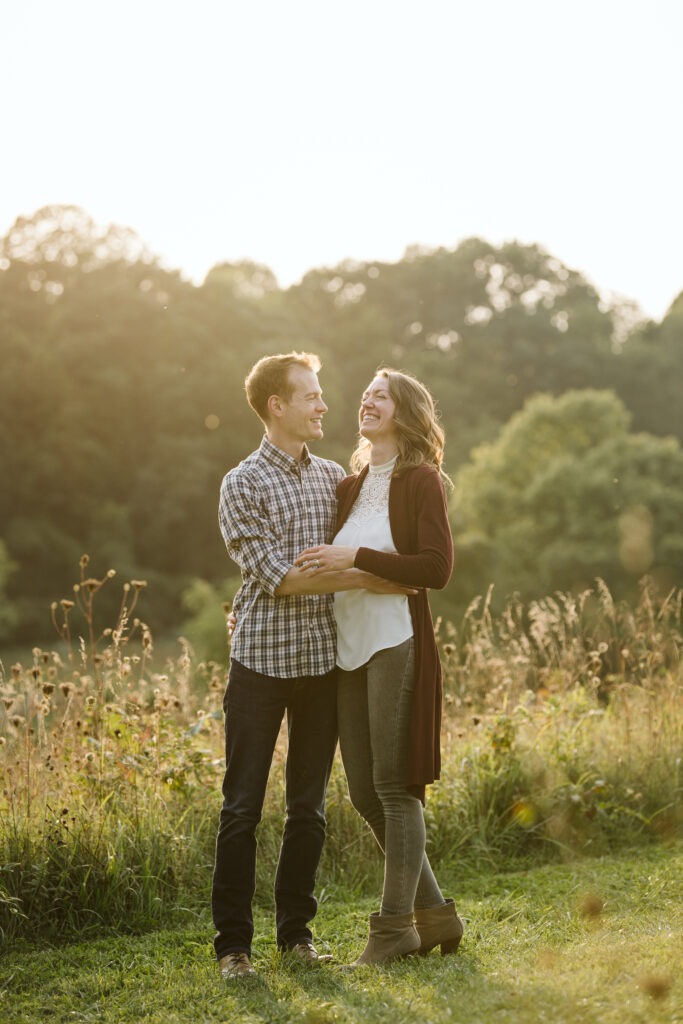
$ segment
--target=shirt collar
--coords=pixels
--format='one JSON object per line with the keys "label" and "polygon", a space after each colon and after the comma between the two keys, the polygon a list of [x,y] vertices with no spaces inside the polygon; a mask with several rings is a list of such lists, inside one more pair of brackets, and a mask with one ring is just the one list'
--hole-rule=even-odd
{"label": "shirt collar", "polygon": [[302,459],[297,461],[281,449],[269,441],[266,435],[264,435],[259,449],[260,453],[271,463],[289,472],[299,472],[301,467],[308,467],[311,462],[311,457],[307,447],[304,443]]}

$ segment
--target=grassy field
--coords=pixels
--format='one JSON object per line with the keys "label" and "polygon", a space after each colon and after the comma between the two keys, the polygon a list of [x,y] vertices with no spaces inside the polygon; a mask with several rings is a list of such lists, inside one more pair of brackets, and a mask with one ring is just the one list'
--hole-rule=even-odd
{"label": "grassy field", "polygon": [[348,973],[341,965],[356,956],[364,943],[366,916],[376,905],[374,900],[347,897],[340,886],[323,894],[315,928],[319,949],[334,953],[340,964],[311,969],[283,959],[276,951],[271,907],[257,907],[254,958],[259,977],[226,984],[219,981],[212,955],[210,920],[206,914],[182,927],[135,936],[110,937],[58,946],[21,942],[0,961],[0,1016],[5,1024],[49,1022],[54,1024],[222,1022],[253,1024],[320,1024],[445,1022],[600,1022],[683,1022],[683,848],[669,845],[617,856],[542,867],[519,873],[470,873],[465,877],[444,877],[446,891],[454,893],[468,928],[458,956],[441,958],[436,950],[428,956]]}
{"label": "grassy field", "polygon": [[136,617],[145,581],[125,583],[118,621],[100,633],[95,627],[94,599],[110,578],[85,578],[86,556],[73,596],[52,606],[59,642],[0,669],[0,1022],[245,1022],[318,1024],[480,1021],[683,1022],[683,591],[657,596],[646,583],[638,606],[615,605],[604,583],[580,595],[557,594],[524,608],[514,600],[499,617],[491,617],[487,598],[474,602],[461,624],[440,623],[439,635],[444,669],[443,778],[431,789],[425,812],[429,854],[446,893],[455,897],[468,929],[458,957],[430,957],[350,973],[342,968],[362,950],[369,912],[377,908],[382,862],[376,845],[350,803],[341,765],[335,764],[327,801],[328,837],[319,872],[318,945],[338,962],[314,971],[281,959],[275,948],[271,891],[283,823],[286,733],[277,744],[259,837],[254,958],[260,975],[237,985],[221,985],[213,960],[208,902],[222,777],[225,664],[199,660],[184,639],[173,657],[159,650],[147,624]]}

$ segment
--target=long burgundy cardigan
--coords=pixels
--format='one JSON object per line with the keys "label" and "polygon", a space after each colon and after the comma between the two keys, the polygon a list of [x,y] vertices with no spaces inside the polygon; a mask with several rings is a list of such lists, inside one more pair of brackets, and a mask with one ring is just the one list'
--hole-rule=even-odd
{"label": "long burgundy cardigan", "polygon": [[[444,488],[437,470],[424,464],[391,479],[389,495],[389,520],[396,553],[381,552],[363,547],[359,548],[353,565],[383,578],[420,588],[417,594],[408,598],[414,632],[416,676],[415,696],[411,719],[410,751],[406,774],[406,787],[424,803],[426,785],[438,780],[440,773],[440,738],[442,691],[441,667],[426,588],[442,589],[449,580],[453,566],[453,547]],[[347,477],[337,486],[338,509],[337,532],[346,521],[368,471],[366,466],[360,474]]]}

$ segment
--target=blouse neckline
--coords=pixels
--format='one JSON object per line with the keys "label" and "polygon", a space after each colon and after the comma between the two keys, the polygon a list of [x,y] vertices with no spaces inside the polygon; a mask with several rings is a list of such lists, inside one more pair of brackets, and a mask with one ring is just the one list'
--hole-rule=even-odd
{"label": "blouse neckline", "polygon": [[368,463],[368,469],[369,475],[378,476],[390,476],[393,471],[395,465],[398,458],[398,454],[390,460],[382,465],[376,466]]}

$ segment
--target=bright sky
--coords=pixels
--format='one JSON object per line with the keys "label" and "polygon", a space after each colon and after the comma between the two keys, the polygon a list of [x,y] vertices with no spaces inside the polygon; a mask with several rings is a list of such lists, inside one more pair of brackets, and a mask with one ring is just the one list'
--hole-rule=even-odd
{"label": "bright sky", "polygon": [[269,265],[286,286],[310,269],[351,258],[398,260],[409,243],[451,247],[474,233],[495,243],[514,238],[540,243],[570,266],[582,270],[601,290],[635,298],[649,315],[659,318],[683,286],[683,237],[681,101],[683,94],[683,4],[678,0],[410,0],[260,0],[117,0],[109,5],[86,0],[23,0],[5,5],[0,18],[0,48],[5,86],[2,122],[4,157],[0,164],[0,235],[15,221],[49,203],[77,203],[98,220],[132,226],[165,261],[199,282],[215,262],[248,258]]}

